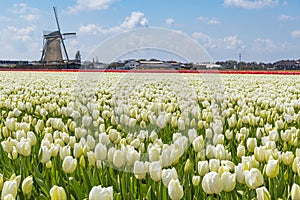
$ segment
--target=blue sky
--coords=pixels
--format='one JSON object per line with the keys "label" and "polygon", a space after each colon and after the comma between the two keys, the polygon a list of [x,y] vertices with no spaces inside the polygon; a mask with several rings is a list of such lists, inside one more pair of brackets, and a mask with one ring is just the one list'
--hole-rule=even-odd
{"label": "blue sky", "polygon": [[[80,49],[83,60],[96,46],[114,35],[130,30],[143,27],[159,27],[177,31],[188,36],[199,43],[208,53],[214,61],[227,60],[237,60],[240,52],[244,61],[273,62],[283,59],[300,59],[300,0],[176,0],[66,0],[62,1],[56,0],[45,0],[41,1],[35,0],[20,1],[16,0],[0,1],[0,59],[39,60],[41,55],[42,43],[42,35],[44,30],[57,30],[52,9],[53,4],[57,7],[62,32],[76,32],[78,37],[65,39],[70,58],[74,57],[76,51]],[[159,54],[154,55],[159,58]]]}

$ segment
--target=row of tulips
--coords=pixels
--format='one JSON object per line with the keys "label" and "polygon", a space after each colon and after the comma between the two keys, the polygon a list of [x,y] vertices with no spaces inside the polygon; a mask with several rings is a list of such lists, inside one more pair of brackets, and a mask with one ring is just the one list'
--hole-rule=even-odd
{"label": "row of tulips", "polygon": [[245,75],[155,74],[81,73],[50,73],[2,72],[0,99],[0,183],[1,199],[173,199],[203,199],[208,198],[231,199],[247,198],[268,199],[280,198],[285,199],[298,199],[300,195],[300,150],[298,142],[300,126],[300,108],[298,76],[273,76]]}

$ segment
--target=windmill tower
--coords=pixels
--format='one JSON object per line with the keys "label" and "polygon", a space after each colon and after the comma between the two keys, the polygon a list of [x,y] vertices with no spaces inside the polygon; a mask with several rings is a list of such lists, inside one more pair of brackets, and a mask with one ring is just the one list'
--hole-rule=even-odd
{"label": "windmill tower", "polygon": [[[70,62],[69,58],[65,45],[64,41],[66,36],[74,36],[77,34],[75,33],[61,33],[58,19],[56,9],[54,6],[53,8],[56,22],[57,26],[57,31],[54,31],[43,35],[43,48],[42,52],[41,61],[43,63],[56,63],[54,64],[65,63],[66,60],[68,64]],[[63,58],[61,45],[63,47],[63,51],[65,55],[66,59],[65,61]]]}

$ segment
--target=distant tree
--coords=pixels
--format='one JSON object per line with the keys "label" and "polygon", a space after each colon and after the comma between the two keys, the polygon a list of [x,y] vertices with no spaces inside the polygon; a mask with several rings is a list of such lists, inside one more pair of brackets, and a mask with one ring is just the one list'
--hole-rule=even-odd
{"label": "distant tree", "polygon": [[124,64],[118,62],[114,62],[110,64],[109,63],[108,69],[115,69],[120,67]]}
{"label": "distant tree", "polygon": [[81,55],[79,50],[78,50],[75,55],[75,59],[77,62],[81,62]]}

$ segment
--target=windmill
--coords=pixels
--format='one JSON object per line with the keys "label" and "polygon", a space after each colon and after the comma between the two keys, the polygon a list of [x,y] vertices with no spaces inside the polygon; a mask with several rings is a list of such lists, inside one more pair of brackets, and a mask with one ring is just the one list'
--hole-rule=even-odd
{"label": "windmill", "polygon": [[43,47],[41,59],[41,62],[46,63],[65,63],[65,61],[63,58],[61,44],[66,58],[67,63],[69,63],[69,58],[64,41],[67,35],[68,36],[74,36],[77,34],[75,33],[61,33],[56,9],[54,6],[53,8],[56,22],[57,26],[57,31],[55,31],[48,33],[44,33],[43,36]]}

